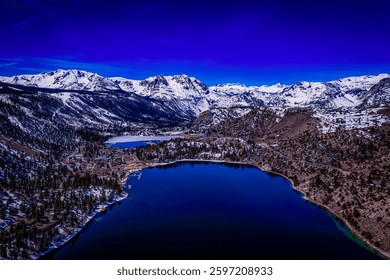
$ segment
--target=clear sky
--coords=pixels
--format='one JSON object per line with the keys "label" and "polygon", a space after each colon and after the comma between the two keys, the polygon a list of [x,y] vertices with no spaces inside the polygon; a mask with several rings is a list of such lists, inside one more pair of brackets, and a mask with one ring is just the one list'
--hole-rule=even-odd
{"label": "clear sky", "polygon": [[78,69],[98,73],[105,76],[121,76],[129,78],[140,79],[159,74],[169,75],[184,73],[197,78],[209,85],[228,82],[240,82],[248,85],[271,84],[278,82],[289,84],[300,80],[315,81],[324,81],[347,76],[390,72],[390,0],[349,0],[327,1],[323,0],[215,1],[167,1],[81,0],[73,1],[41,0],[0,0],[0,75],[29,74],[58,69]]}

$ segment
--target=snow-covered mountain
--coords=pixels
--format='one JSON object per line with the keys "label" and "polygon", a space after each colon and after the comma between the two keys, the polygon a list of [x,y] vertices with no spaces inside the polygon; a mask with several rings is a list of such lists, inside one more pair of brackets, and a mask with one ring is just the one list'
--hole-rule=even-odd
{"label": "snow-covered mountain", "polygon": [[371,87],[369,91],[363,96],[363,100],[360,106],[374,106],[378,104],[390,103],[390,78],[384,78],[386,79],[381,79],[378,83]]}
{"label": "snow-covered mountain", "polygon": [[[74,127],[95,126],[99,125],[106,126],[118,125],[128,127],[144,126],[148,124],[156,126],[181,124],[191,119],[177,111],[173,110],[162,101],[137,95],[137,94],[117,90],[106,92],[98,92],[81,90],[42,88],[27,86],[7,84],[0,81],[0,107],[5,108],[8,106],[15,106],[24,114],[18,114],[8,119],[14,124],[24,130],[29,130],[23,119],[41,119],[42,123],[46,121],[57,123],[65,123]],[[0,119],[3,112],[3,108],[0,112]],[[12,110],[7,113],[13,115]],[[39,124],[37,120],[34,125]]]}
{"label": "snow-covered mountain", "polygon": [[0,81],[5,83],[39,88],[69,90],[76,91],[108,92],[113,91],[121,91],[135,93],[143,97],[147,97],[166,102],[166,105],[176,111],[180,111],[186,115],[193,117],[204,111],[209,109],[209,104],[206,98],[209,92],[208,87],[197,79],[184,75],[165,76],[160,75],[142,80],[134,80],[117,77],[118,78],[109,78],[103,77],[97,74],[78,70],[59,70],[34,75],[20,75],[9,77],[0,77]]}
{"label": "snow-covered mountain", "polygon": [[[390,78],[390,74],[385,74],[366,76],[350,77],[328,82],[300,82],[290,85],[279,84],[268,86],[247,86],[240,84],[223,84],[208,87],[198,79],[184,75],[165,76],[160,75],[141,80],[133,80],[119,77],[113,78],[107,78],[96,74],[78,70],[59,70],[52,72],[48,72],[35,75],[21,75],[10,77],[0,77],[0,81],[9,84],[68,91],[88,91],[98,93],[108,93],[113,92],[125,94],[135,94],[142,97],[162,102],[169,109],[189,118],[194,118],[202,112],[215,108],[244,107],[260,107],[265,106],[279,110],[293,107],[317,109],[334,109],[364,106],[376,106],[384,102],[388,102],[390,93],[386,83],[380,86],[380,82]],[[69,94],[59,94],[58,98],[65,102]]]}
{"label": "snow-covered mountain", "polygon": [[130,80],[122,78],[111,78],[123,91],[132,92],[142,96],[149,97],[167,102],[167,105],[174,109],[183,111],[185,114],[195,116],[209,108],[209,105],[207,101],[207,97],[209,90],[207,86],[195,78],[184,75],[167,76],[159,75],[157,76],[151,77],[141,81],[135,80]]}
{"label": "snow-covered mountain", "polygon": [[120,89],[116,83],[109,79],[93,73],[79,70],[64,70],[60,69],[55,71],[42,73],[35,75],[20,75],[9,77],[0,77],[0,81],[11,84],[33,87],[56,89],[71,90],[101,91],[107,91]]}
{"label": "snow-covered mountain", "polygon": [[382,80],[390,77],[390,74],[381,74],[377,75],[350,77],[328,82],[299,82],[285,88],[271,99],[267,105],[279,107],[323,108],[334,109],[348,107],[355,107],[363,103],[366,97],[366,93],[374,86]]}
{"label": "snow-covered mountain", "polygon": [[117,82],[122,90],[135,93],[142,96],[150,97],[167,102],[172,109],[185,111],[188,115],[196,115],[209,109],[227,107],[254,107],[269,106],[277,109],[284,108],[298,107],[303,108],[323,108],[334,109],[348,107],[356,107],[364,103],[365,95],[371,88],[382,80],[390,77],[389,73],[371,76],[351,77],[329,82],[300,82],[290,85],[277,84],[269,86],[264,85],[260,86],[247,86],[240,84],[222,84],[208,87],[196,79],[185,75],[169,76],[155,76],[142,81],[133,80],[129,80],[122,78],[111,78]]}
{"label": "snow-covered mountain", "polygon": [[279,107],[320,107],[329,106],[334,107],[339,105],[332,101],[343,94],[338,87],[330,83],[314,82],[299,82],[294,84],[283,89],[279,94],[273,95],[270,100],[269,105]]}
{"label": "snow-covered mountain", "polygon": [[256,107],[263,106],[269,103],[269,100],[276,94],[280,93],[283,89],[287,87],[286,85],[278,84],[271,86],[246,86],[242,84],[218,84],[220,85],[211,86],[209,95],[208,100],[210,108],[214,108],[238,106],[249,106]]}
{"label": "snow-covered mountain", "polygon": [[369,75],[363,76],[349,77],[340,79],[333,81],[329,82],[339,87],[341,91],[346,92],[350,92],[355,90],[366,91],[372,88],[375,84],[379,83],[382,79],[389,78],[390,76],[389,74],[380,74],[376,75]]}

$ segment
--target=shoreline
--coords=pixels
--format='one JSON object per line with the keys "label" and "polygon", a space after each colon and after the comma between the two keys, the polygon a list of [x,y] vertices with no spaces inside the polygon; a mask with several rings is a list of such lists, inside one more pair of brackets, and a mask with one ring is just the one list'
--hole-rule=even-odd
{"label": "shoreline", "polygon": [[[385,259],[390,259],[390,253],[384,251],[378,248],[372,244],[365,238],[360,235],[350,224],[349,222],[332,211],[330,208],[323,204],[314,200],[307,196],[307,194],[302,190],[297,187],[299,186],[295,186],[291,179],[290,179],[284,175],[276,172],[272,172],[264,171],[266,172],[275,174],[285,178],[286,179],[290,182],[293,189],[297,191],[302,195],[304,199],[326,211],[341,221],[346,228],[355,236],[363,242],[363,244],[364,244],[370,248],[377,254]],[[256,166],[258,168],[263,171],[263,170]]]}
{"label": "shoreline", "polygon": [[61,247],[70,241],[85,228],[88,223],[96,217],[96,215],[106,210],[111,205],[119,202],[128,197],[128,192],[127,194],[124,190],[124,194],[121,195],[117,198],[111,201],[106,202],[102,204],[97,205],[95,210],[89,214],[86,218],[78,227],[71,231],[71,233],[63,238],[63,239],[59,241],[53,246],[49,248],[43,252],[33,255],[28,258],[30,260],[36,260],[45,255]]}
{"label": "shoreline", "polygon": [[272,171],[264,170],[256,164],[244,162],[237,162],[222,160],[215,160],[193,159],[181,159],[170,162],[164,163],[158,163],[152,164],[136,170],[133,170],[132,172],[141,170],[145,168],[149,168],[166,165],[173,164],[180,162],[201,162],[220,163],[235,164],[248,165],[256,168],[264,172],[277,175],[282,177],[289,181],[293,190],[298,191],[302,196],[306,200],[315,205],[316,205],[329,213],[342,222],[345,227],[355,236],[359,239],[367,246],[375,252],[376,254],[385,259],[390,259],[390,253],[384,251],[378,248],[372,244],[366,239],[359,234],[345,219],[336,214],[328,207],[319,202],[317,202],[308,197],[306,193],[302,190],[298,188],[300,186],[295,186],[292,180],[284,175],[277,172]]}
{"label": "shoreline", "polygon": [[256,168],[261,171],[283,177],[290,182],[292,189],[300,193],[304,199],[326,211],[342,222],[346,229],[352,233],[352,236],[356,236],[364,244],[374,251],[376,254],[385,259],[390,259],[390,253],[384,251],[371,244],[369,241],[364,238],[354,229],[351,226],[347,221],[335,213],[329,208],[321,203],[315,201],[308,197],[304,191],[299,189],[299,186],[295,186],[292,180],[284,175],[277,172],[262,169],[261,167],[254,163],[242,162],[237,162],[222,160],[191,159],[180,159],[175,161],[160,163],[150,163],[144,162],[140,167],[133,169],[129,169],[126,178],[122,180],[124,194],[117,199],[97,206],[97,209],[91,213],[83,223],[56,245],[43,252],[30,257],[29,259],[37,259],[61,247],[73,239],[77,234],[81,232],[90,221],[95,218],[96,215],[107,209],[107,207],[120,201],[128,197],[128,193],[125,190],[127,178],[133,173],[144,169],[168,165],[183,162],[198,162],[217,163],[238,164],[251,166]]}
{"label": "shoreline", "polygon": [[[349,231],[355,236],[359,239],[367,246],[380,256],[385,259],[390,259],[390,253],[388,253],[378,248],[372,244],[365,238],[360,235],[349,223],[349,222],[335,213],[328,207],[324,205],[321,203],[317,202],[309,197],[307,195],[304,191],[295,186],[291,179],[290,179],[284,175],[281,174],[276,172],[264,171],[266,172],[278,175],[279,176],[283,177],[288,180],[291,184],[292,188],[296,191],[297,191],[302,195],[304,199],[326,211],[342,222],[343,224],[347,229]],[[263,170],[259,168],[260,170],[265,171]]]}

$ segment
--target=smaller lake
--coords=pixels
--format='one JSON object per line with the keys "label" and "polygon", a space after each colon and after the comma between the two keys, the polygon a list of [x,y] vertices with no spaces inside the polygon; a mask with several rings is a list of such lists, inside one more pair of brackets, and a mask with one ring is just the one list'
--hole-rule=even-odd
{"label": "smaller lake", "polygon": [[142,147],[153,144],[157,144],[161,142],[162,141],[135,141],[133,142],[124,142],[109,144],[105,144],[108,145],[109,147],[116,148],[131,148]]}
{"label": "smaller lake", "polygon": [[132,189],[126,188],[129,197],[97,217],[77,237],[60,248],[42,258],[47,259],[214,259],[378,259],[379,257],[353,240],[349,232],[327,212],[303,199],[300,193],[293,190],[289,181],[282,177],[273,175],[247,165],[241,165],[194,162],[187,162],[145,169],[129,177],[127,183]]}
{"label": "smaller lake", "polygon": [[108,146],[116,148],[132,148],[146,146],[152,144],[156,144],[164,141],[168,141],[172,139],[179,138],[183,138],[180,136],[139,136],[130,135],[126,136],[120,136],[109,139],[105,142],[103,143]]}

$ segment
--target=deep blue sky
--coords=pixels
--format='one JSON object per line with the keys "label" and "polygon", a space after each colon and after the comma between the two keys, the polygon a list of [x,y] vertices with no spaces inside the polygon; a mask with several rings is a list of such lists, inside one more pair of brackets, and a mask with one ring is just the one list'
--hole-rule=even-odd
{"label": "deep blue sky", "polygon": [[284,0],[254,1],[177,1],[130,1],[118,0],[90,1],[80,0],[74,1],[44,0],[40,1],[0,0],[0,75],[9,75],[75,68],[98,73],[105,76],[118,76],[140,79],[159,74],[167,75],[185,73],[198,78],[209,85],[217,83],[234,82],[252,84],[292,83],[299,80],[324,81],[346,76],[390,72],[390,0],[341,0],[337,1],[313,0],[288,1]]}

